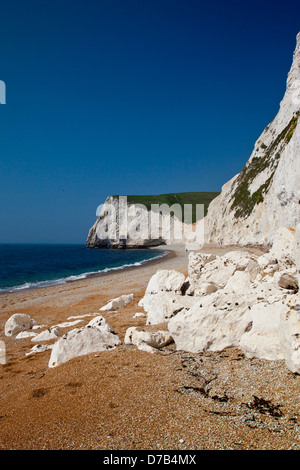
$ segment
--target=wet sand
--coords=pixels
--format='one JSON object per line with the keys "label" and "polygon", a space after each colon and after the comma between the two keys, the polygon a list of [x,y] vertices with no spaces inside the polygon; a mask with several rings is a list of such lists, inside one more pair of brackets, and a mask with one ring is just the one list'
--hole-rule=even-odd
{"label": "wet sand", "polygon": [[[138,267],[55,286],[0,295],[0,339],[5,341],[7,353],[7,364],[0,366],[0,449],[37,449],[158,450],[249,449],[277,449],[300,448],[300,435],[297,428],[300,423],[299,385],[300,378],[287,370],[284,363],[245,358],[239,350],[233,350],[216,353],[193,354],[176,351],[174,345],[167,346],[161,353],[151,354],[123,344],[115,350],[79,357],[52,369],[48,368],[50,350],[26,356],[34,344],[30,338],[18,340],[4,336],[4,324],[13,313],[25,313],[48,327],[67,321],[69,317],[95,313],[112,298],[125,294],[135,293],[135,302],[122,309],[104,314],[122,341],[129,326],[145,326],[145,317],[133,318],[134,314],[143,310],[138,305],[150,278],[159,269],[175,269],[186,274],[188,254],[183,247],[160,247],[171,251],[167,257]],[[232,247],[206,249],[218,253],[229,251]],[[166,329],[167,325],[155,325],[145,329]],[[92,318],[86,317],[77,326],[83,326]],[[61,329],[63,333],[75,327]]]}

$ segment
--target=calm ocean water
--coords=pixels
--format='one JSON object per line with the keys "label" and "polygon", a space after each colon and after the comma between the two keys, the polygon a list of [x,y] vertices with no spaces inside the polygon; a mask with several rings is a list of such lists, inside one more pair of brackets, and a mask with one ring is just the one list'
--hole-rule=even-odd
{"label": "calm ocean water", "polygon": [[16,291],[24,289],[43,287],[58,284],[62,284],[73,280],[82,279],[93,274],[119,269],[125,269],[132,266],[138,266],[150,260],[160,257],[165,256],[166,252],[159,250],[110,250],[88,249],[81,245],[57,245],[25,244],[0,244],[0,293]]}

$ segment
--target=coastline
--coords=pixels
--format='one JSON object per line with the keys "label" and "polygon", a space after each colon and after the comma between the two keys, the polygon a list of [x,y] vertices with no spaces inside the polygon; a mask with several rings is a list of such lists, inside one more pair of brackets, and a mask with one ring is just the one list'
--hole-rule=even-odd
{"label": "coastline", "polygon": [[[114,272],[122,271],[142,266],[149,263],[156,262],[163,258],[173,256],[169,250],[162,250],[165,252],[160,255],[156,255],[152,258],[139,261],[135,262],[131,264],[126,264],[115,267],[107,268],[97,271],[89,271],[84,273],[78,274],[69,275],[66,277],[33,282],[26,282],[22,285],[9,287],[0,289],[0,296],[4,294],[24,291],[33,289],[37,289],[61,285],[71,282],[75,282],[79,280],[110,274]],[[155,250],[157,251],[161,250],[163,249],[163,245]]]}
{"label": "coastline", "polygon": [[[27,450],[53,449],[72,450],[163,450],[274,449],[300,448],[300,441],[294,433],[294,426],[289,425],[300,415],[299,392],[299,379],[289,372],[282,361],[271,361],[247,358],[235,349],[199,354],[177,351],[173,343],[159,353],[151,354],[123,344],[128,327],[136,326],[150,331],[167,330],[167,324],[146,326],[144,317],[134,317],[135,313],[144,311],[137,303],[143,297],[149,279],[159,269],[174,269],[187,275],[188,255],[184,246],[174,245],[160,248],[169,252],[167,256],[136,267],[58,285],[0,295],[0,338],[6,344],[7,364],[0,365],[1,389],[0,417],[1,421],[0,450]],[[48,328],[79,316],[101,314],[107,319],[122,342],[116,349],[75,358],[53,369],[48,367],[50,350],[27,356],[33,345],[30,338],[18,339],[4,336],[4,323],[14,313],[25,313]],[[257,413],[247,407],[247,403],[252,403],[254,396],[267,398],[282,410],[283,419]],[[131,293],[135,294],[135,301],[117,311],[99,312],[100,308],[112,298]],[[197,372],[213,378],[214,388],[209,396],[200,391]],[[200,251],[221,253],[246,247],[203,247]],[[83,326],[92,318],[87,316],[75,328]],[[61,327],[62,335],[75,327]]]}

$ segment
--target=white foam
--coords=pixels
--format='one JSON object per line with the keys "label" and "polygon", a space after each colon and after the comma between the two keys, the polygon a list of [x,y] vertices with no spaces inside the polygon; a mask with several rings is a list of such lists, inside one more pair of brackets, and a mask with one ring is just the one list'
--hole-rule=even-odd
{"label": "white foam", "polygon": [[21,285],[5,288],[0,289],[0,293],[8,293],[26,290],[52,286],[57,285],[65,284],[65,283],[87,278],[87,277],[103,273],[107,273],[111,271],[121,270],[128,269],[128,268],[141,266],[151,261],[165,257],[168,252],[164,251],[159,255],[148,259],[133,263],[115,267],[100,269],[102,270],[92,271],[88,272],[77,275],[72,275],[65,278],[61,278],[53,280],[49,280],[34,282],[27,282]]}

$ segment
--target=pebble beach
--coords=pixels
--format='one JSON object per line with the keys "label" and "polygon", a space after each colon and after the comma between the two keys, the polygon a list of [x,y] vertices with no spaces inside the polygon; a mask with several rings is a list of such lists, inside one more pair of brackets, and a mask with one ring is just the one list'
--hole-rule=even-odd
{"label": "pebble beach", "polygon": [[[147,353],[123,342],[127,328],[137,326],[153,331],[166,330],[168,325],[145,326],[145,317],[134,317],[141,309],[138,304],[152,275],[159,269],[174,269],[187,275],[188,254],[183,247],[173,246],[166,257],[138,267],[83,279],[61,285],[4,294],[0,295],[0,338],[6,345],[7,363],[0,366],[1,399],[0,404],[0,450],[7,450],[190,450],[283,450],[300,448],[300,410],[299,395],[300,377],[287,369],[283,361],[271,361],[247,358],[239,350],[233,349],[215,353],[207,352],[196,354],[176,350],[174,343],[165,347],[156,354]],[[114,312],[103,313],[123,343],[115,349],[75,358],[52,369],[48,367],[50,351],[27,355],[33,345],[30,338],[18,339],[4,336],[4,324],[13,313],[27,313],[39,323],[50,327],[82,316],[80,326],[84,326],[96,312],[112,298],[131,293],[136,297],[134,302]],[[64,333],[75,327],[63,328]]]}

